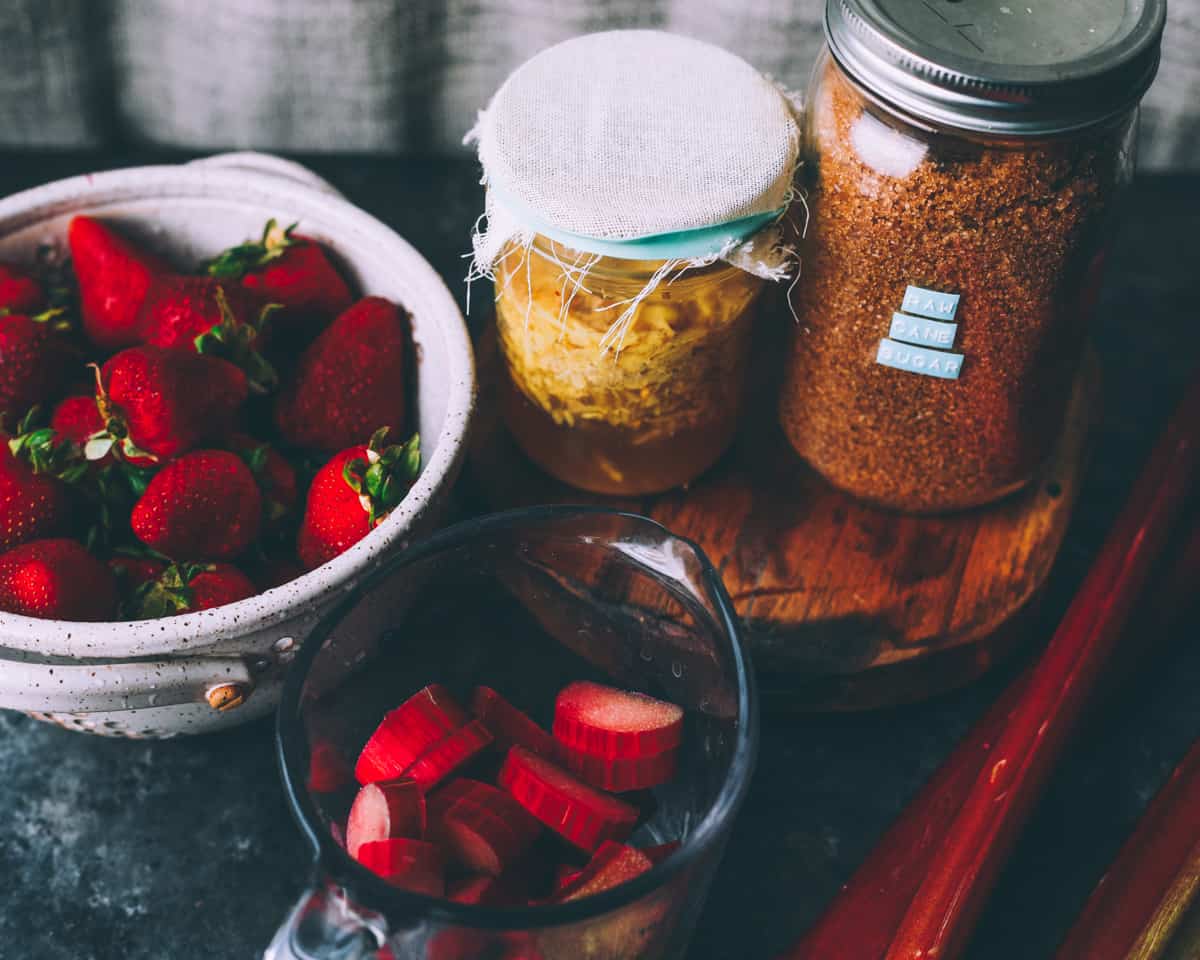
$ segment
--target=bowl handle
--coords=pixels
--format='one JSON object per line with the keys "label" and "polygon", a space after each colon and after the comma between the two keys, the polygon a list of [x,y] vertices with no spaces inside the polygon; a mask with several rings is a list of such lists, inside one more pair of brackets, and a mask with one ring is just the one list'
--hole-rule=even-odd
{"label": "bowl handle", "polygon": [[215,710],[223,711],[236,708],[247,700],[254,688],[254,679],[245,661],[239,658],[195,658],[157,661],[126,661],[113,663],[53,664],[15,660],[0,660],[0,708],[51,713],[63,712],[81,714],[129,710],[192,703],[208,703]]}
{"label": "bowl handle", "polygon": [[204,166],[222,169],[242,170],[295,182],[333,196],[342,197],[341,193],[330,183],[302,164],[271,154],[255,151],[237,151],[218,154],[189,162],[186,166]]}

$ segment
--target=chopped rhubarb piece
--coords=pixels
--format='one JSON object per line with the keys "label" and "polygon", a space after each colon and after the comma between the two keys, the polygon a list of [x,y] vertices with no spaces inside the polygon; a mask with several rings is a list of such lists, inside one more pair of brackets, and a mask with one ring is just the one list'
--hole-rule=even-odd
{"label": "chopped rhubarb piece", "polygon": [[480,720],[475,720],[447,735],[431,747],[405,771],[405,776],[414,780],[426,790],[431,789],[452,773],[461,768],[490,745],[492,741],[492,735]]}
{"label": "chopped rhubarb piece", "polygon": [[424,688],[399,707],[386,715],[361,752],[354,773],[361,784],[398,778],[428,749],[468,721],[468,717],[443,686],[435,684]]}
{"label": "chopped rhubarb piece", "polygon": [[605,840],[622,840],[630,834],[638,819],[637,808],[616,798],[595,790],[552,763],[521,747],[513,747],[508,753],[498,781],[523,807],[544,824],[581,849],[594,852]]}
{"label": "chopped rhubarb piece", "polygon": [[440,820],[441,816],[457,802],[465,797],[478,795],[482,798],[490,796],[492,791],[500,792],[495,787],[481,781],[459,776],[427,795],[428,824],[431,831]]}
{"label": "chopped rhubarb piece", "polygon": [[563,863],[558,866],[555,877],[555,893],[556,895],[574,883],[577,878],[581,875],[582,869],[573,864]]}
{"label": "chopped rhubarb piece", "polygon": [[319,793],[333,793],[350,783],[352,779],[349,764],[342,752],[330,740],[317,740],[311,745],[309,773],[307,786],[310,792]]}
{"label": "chopped rhubarb piece", "polygon": [[432,844],[417,840],[395,838],[365,843],[359,848],[357,859],[363,866],[375,873],[390,884],[412,891],[433,896],[443,896],[445,891],[444,874],[444,860],[440,850]]}
{"label": "chopped rhubarb piece", "polygon": [[474,905],[491,905],[497,903],[499,899],[499,881],[497,877],[484,874],[475,874],[466,877],[450,885],[447,891],[447,898],[455,902]]}
{"label": "chopped rhubarb piece", "polygon": [[357,857],[359,850],[364,843],[395,838],[421,838],[425,829],[426,815],[424,795],[419,785],[409,778],[395,781],[366,784],[361,788],[350,810],[346,829],[347,849],[352,857]]}
{"label": "chopped rhubarb piece", "polygon": [[486,808],[502,818],[523,822],[530,820],[528,813],[506,791],[487,783],[467,778],[457,778],[433,794],[429,802],[430,809],[437,811],[443,819],[450,811],[461,803],[467,803]]}
{"label": "chopped rhubarb piece", "polygon": [[560,751],[559,760],[572,773],[590,785],[605,790],[618,793],[654,787],[673,780],[677,768],[678,750],[670,750],[656,755],[634,758],[606,758],[568,748],[564,745]]}
{"label": "chopped rhubarb piece", "polygon": [[673,841],[646,848],[641,851],[649,858],[654,865],[658,865],[664,861],[680,847],[680,841]]}
{"label": "chopped rhubarb piece", "polygon": [[500,802],[483,804],[470,797],[459,800],[443,815],[439,830],[439,836],[445,848],[460,863],[475,872],[497,877],[516,863],[528,850],[540,832],[540,824],[507,794],[497,791]]}
{"label": "chopped rhubarb piece", "polygon": [[473,713],[482,720],[492,734],[498,747],[505,752],[516,744],[549,759],[553,759],[557,752],[557,744],[553,737],[525,714],[490,687],[480,686],[475,689],[472,705]]}
{"label": "chopped rhubarb piece", "polygon": [[638,693],[625,691],[590,682],[578,682],[569,685],[558,694],[552,731],[555,738],[569,749],[609,759],[655,756],[678,747],[682,740],[683,710],[678,706]]}
{"label": "chopped rhubarb piece", "polygon": [[567,902],[594,895],[628,881],[650,870],[654,864],[644,852],[628,845],[606,841],[574,882],[560,891],[557,898],[558,902]]}

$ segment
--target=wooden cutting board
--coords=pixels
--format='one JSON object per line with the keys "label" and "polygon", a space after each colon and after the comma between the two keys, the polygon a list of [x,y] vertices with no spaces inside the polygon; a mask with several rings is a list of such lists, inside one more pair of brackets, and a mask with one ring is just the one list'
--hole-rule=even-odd
{"label": "wooden cutting board", "polygon": [[[478,344],[481,392],[467,472],[468,482],[492,509],[547,503],[598,503],[649,515],[674,532],[697,542],[716,565],[745,625],[765,700],[771,709],[862,709],[912,701],[952,688],[978,676],[1014,646],[1061,545],[1082,472],[1091,412],[1098,392],[1098,363],[1090,353],[1077,376],[1063,437],[1052,458],[1026,490],[988,507],[935,518],[904,515],[867,506],[832,488],[794,454],[775,422],[773,374],[759,376],[739,438],[720,463],[687,488],[642,498],[603,497],[575,490],[545,475],[523,455],[501,422],[494,383],[500,359],[490,332]],[[752,369],[765,370],[766,355]]]}

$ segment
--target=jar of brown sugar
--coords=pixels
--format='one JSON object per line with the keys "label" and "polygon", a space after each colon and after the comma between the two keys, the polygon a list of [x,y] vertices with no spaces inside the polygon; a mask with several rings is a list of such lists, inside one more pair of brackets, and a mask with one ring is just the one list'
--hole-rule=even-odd
{"label": "jar of brown sugar", "polygon": [[863,499],[906,511],[941,512],[986,503],[1023,487],[1048,455],[1060,431],[1121,189],[1132,175],[1137,104],[1155,74],[1165,11],[1163,0],[1074,0],[1070,3],[975,0],[827,0],[826,48],[816,64],[806,105],[804,186],[811,219],[803,250],[804,280],[796,296],[799,317],[780,403],[781,423],[795,450],[832,483]]}

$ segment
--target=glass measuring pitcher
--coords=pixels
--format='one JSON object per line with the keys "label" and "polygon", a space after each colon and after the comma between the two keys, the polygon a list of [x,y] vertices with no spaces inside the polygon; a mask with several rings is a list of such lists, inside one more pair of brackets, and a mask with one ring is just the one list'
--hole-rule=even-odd
{"label": "glass measuring pitcher", "polygon": [[[382,566],[323,622],[300,650],[284,691],[278,719],[278,746],[288,797],[314,857],[314,881],[267,951],[266,960],[488,960],[653,960],[682,957],[752,772],[757,742],[757,701],[733,608],[716,572],[697,547],[646,518],[599,509],[554,507],[509,512],[451,527]],[[545,724],[559,688],[584,678],[655,695],[686,708],[677,778],[655,790],[650,812],[629,841],[641,847],[681,840],[679,848],[646,873],[602,893],[567,903],[512,907],[465,905],[392,887],[349,857],[336,838],[357,786],[319,793],[308,788],[313,745],[344,760],[348,768],[383,714],[429,683],[442,683],[465,700],[475,684],[490,685]]]}

